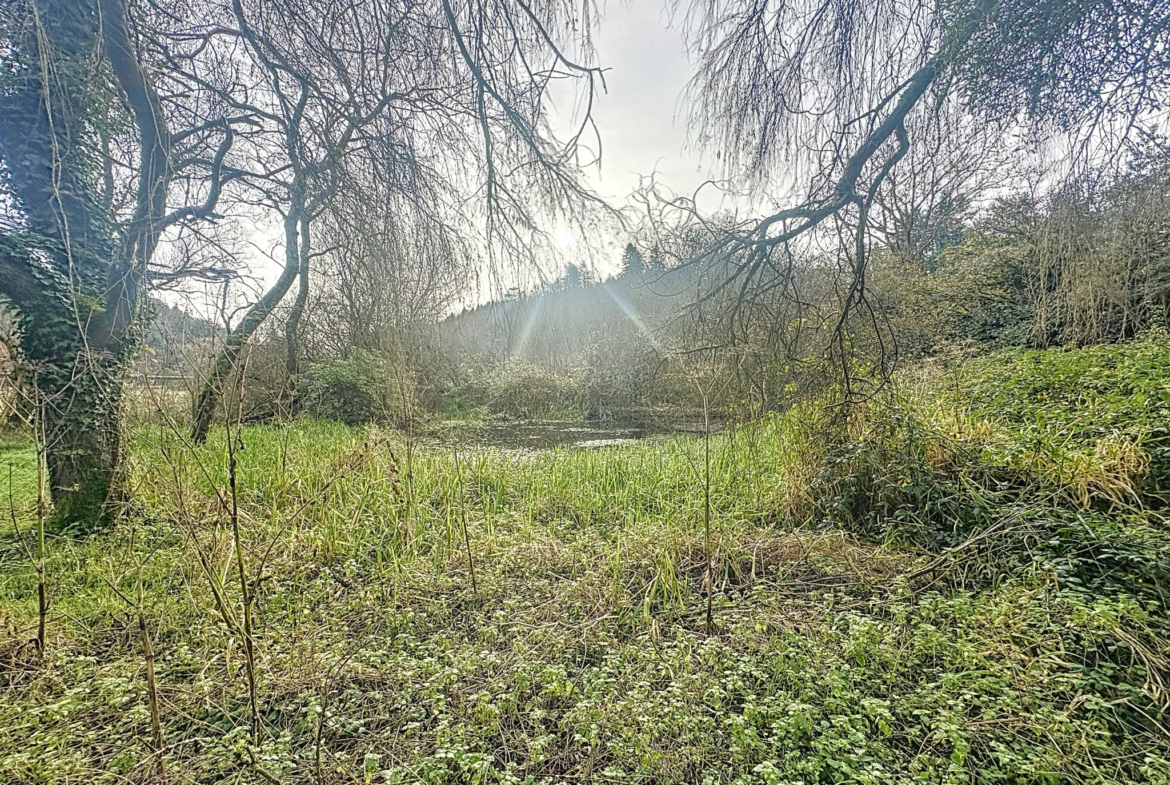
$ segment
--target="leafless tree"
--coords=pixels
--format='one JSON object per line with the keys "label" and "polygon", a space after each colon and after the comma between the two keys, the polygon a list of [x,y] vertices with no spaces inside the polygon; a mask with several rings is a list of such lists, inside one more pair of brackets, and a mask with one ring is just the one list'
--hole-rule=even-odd
{"label": "leafless tree", "polygon": [[[852,361],[844,340],[850,314],[867,314],[870,322],[881,320],[866,291],[866,261],[873,238],[870,231],[877,201],[892,172],[921,139],[913,133],[917,120],[954,105],[1001,130],[1024,127],[1039,135],[1061,132],[1082,152],[1102,143],[1115,150],[1143,120],[1165,110],[1170,94],[1170,6],[1158,0],[1113,3],[1107,0],[948,0],[939,4],[922,0],[721,0],[688,6],[685,25],[700,68],[689,92],[697,140],[718,154],[730,173],[764,195],[776,187],[782,175],[796,183],[794,205],[737,225],[707,251],[731,261],[731,273],[717,284],[734,291],[741,302],[760,290],[764,279],[783,289],[796,280],[794,264],[803,246],[835,243],[843,280],[838,328],[838,356],[848,389]],[[674,200],[669,208],[694,211],[693,201]]]}
{"label": "leafless tree", "polygon": [[404,338],[411,328],[438,322],[472,282],[478,257],[467,234],[468,226],[439,193],[413,194],[359,170],[348,178],[321,223],[323,249],[318,278],[322,296],[313,315],[314,330],[336,354],[352,347],[388,357],[400,354]]}
{"label": "leafless tree", "polygon": [[[388,198],[400,195],[417,205],[431,197],[450,214],[453,206],[469,216],[462,226],[485,236],[481,246],[491,261],[521,258],[540,245],[540,216],[576,221],[595,200],[577,180],[578,140],[591,128],[587,109],[576,133],[563,143],[553,138],[545,118],[547,89],[555,80],[580,80],[589,106],[599,70],[577,61],[588,55],[588,15],[560,2],[528,3],[521,0],[474,0],[426,5],[389,6],[379,0],[260,2],[236,0],[229,5],[212,3],[192,35],[217,56],[200,55],[203,69],[186,66],[191,79],[205,88],[217,87],[221,100],[268,132],[254,140],[247,163],[237,165],[240,183],[253,201],[278,211],[284,224],[284,269],[278,280],[235,325],[196,405],[194,437],[204,438],[212,419],[218,386],[255,330],[297,282],[298,291],[286,325],[289,375],[297,374],[297,336],[310,285],[311,226],[333,201],[344,169],[366,169],[365,180],[379,182]],[[399,228],[416,216],[394,216]]]}

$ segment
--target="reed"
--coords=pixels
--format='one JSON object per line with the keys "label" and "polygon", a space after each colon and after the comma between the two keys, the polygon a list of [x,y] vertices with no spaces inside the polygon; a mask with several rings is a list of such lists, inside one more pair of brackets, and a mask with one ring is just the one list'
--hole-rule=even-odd
{"label": "reed", "polygon": [[[53,583],[52,646],[42,659],[0,645],[9,689],[0,693],[0,779],[71,783],[108,770],[119,780],[148,781],[156,766],[226,781],[335,782],[597,781],[619,777],[650,782],[765,781],[847,770],[909,780],[925,771],[1033,782],[1058,770],[1077,782],[1138,782],[1170,774],[1165,715],[1168,629],[1158,604],[1170,576],[1166,516],[1146,484],[1153,463],[1134,459],[1153,438],[1138,431],[1084,437],[1081,419],[1041,433],[970,404],[977,396],[946,381],[859,407],[837,433],[812,403],[732,429],[591,450],[470,450],[391,431],[304,420],[274,425],[243,425],[235,408],[204,446],[186,444],[181,429],[139,426],[129,442],[135,508],[114,532],[86,540],[55,539],[40,554]],[[5,551],[0,607],[15,631],[38,625],[34,443],[10,452],[9,514],[22,536]],[[111,552],[130,560],[114,594],[106,583]]]}

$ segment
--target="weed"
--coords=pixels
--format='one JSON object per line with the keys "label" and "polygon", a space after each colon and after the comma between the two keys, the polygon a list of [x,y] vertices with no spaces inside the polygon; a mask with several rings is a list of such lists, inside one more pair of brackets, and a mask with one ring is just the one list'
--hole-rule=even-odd
{"label": "weed", "polygon": [[[200,448],[144,425],[129,445],[135,516],[101,538],[54,541],[44,554],[55,596],[47,617],[55,638],[42,663],[19,661],[12,653],[38,620],[36,569],[15,541],[5,543],[0,593],[5,690],[0,695],[0,779],[7,782],[148,782],[162,769],[173,782],[639,782],[643,783],[1164,782],[1170,779],[1166,608],[1170,553],[1164,509],[1141,473],[1155,466],[1153,423],[1093,430],[1083,414],[1052,413],[1043,429],[1031,426],[1026,407],[1048,403],[1013,398],[1020,380],[980,371],[861,408],[836,432],[812,403],[706,439],[681,437],[596,450],[459,452],[381,430],[311,420],[220,429]],[[23,531],[35,521],[32,447],[12,447],[14,512]],[[130,554],[123,579],[109,581],[111,554]],[[1102,381],[1094,394],[1122,405]]]}

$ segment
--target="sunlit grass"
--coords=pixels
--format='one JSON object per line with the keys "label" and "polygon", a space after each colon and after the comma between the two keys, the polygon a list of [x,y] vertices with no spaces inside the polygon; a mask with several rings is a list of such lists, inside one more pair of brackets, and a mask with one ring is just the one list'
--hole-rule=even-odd
{"label": "sunlit grass", "polygon": [[[401,433],[311,421],[243,428],[238,444],[238,498],[249,579],[254,587],[263,732],[253,745],[239,629],[230,617],[240,604],[230,532],[226,433],[197,449],[159,423],[135,425],[130,443],[132,507],[116,531],[79,541],[50,539],[51,618],[46,663],[27,645],[36,616],[34,571],[11,535],[3,540],[0,600],[6,690],[0,697],[0,779],[13,782],[246,781],[317,782],[334,782],[968,782],[994,778],[1022,782],[1159,782],[1169,777],[1165,687],[1168,637],[1159,593],[1166,588],[1167,530],[1127,451],[1106,440],[1035,445],[1014,426],[932,389],[858,411],[846,428],[831,427],[832,410],[808,406],[715,436],[710,440],[714,585],[705,584],[702,439],[678,437],[598,450],[474,450],[436,442],[411,442]],[[160,775],[149,746],[143,665],[134,615],[115,589],[129,595],[139,560],[157,653],[164,741]],[[10,446],[17,508],[30,512],[36,464],[28,445]],[[465,519],[479,587],[473,592],[461,525]],[[715,596],[713,634],[703,630],[707,591]],[[1066,469],[1057,444],[1085,458]],[[1127,483],[1117,494],[1083,476]]]}

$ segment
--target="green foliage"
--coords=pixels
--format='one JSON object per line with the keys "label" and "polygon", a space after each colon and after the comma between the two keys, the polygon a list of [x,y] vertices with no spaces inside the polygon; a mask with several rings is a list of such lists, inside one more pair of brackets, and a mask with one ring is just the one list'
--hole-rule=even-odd
{"label": "green foliage", "polygon": [[[1159,389],[1142,374],[1167,378],[1156,335],[1142,342],[1082,352],[1006,353],[978,361],[967,374],[903,380],[899,400],[858,408],[847,420],[811,403],[711,438],[713,585],[704,582],[702,439],[676,438],[598,450],[462,451],[458,470],[447,446],[408,446],[398,434],[306,419],[286,427],[246,426],[237,453],[244,548],[258,571],[256,613],[264,733],[252,743],[239,642],[219,615],[211,586],[234,567],[216,492],[228,484],[225,434],[194,450],[151,426],[135,437],[131,454],[139,514],[100,540],[52,542],[48,575],[54,602],[48,665],[12,636],[0,650],[14,664],[0,700],[0,780],[18,782],[126,781],[153,776],[141,658],[126,604],[111,590],[130,591],[129,565],[141,557],[163,696],[164,771],[178,782],[261,782],[253,760],[284,784],[317,782],[317,738],[321,738],[321,780],[416,783],[611,781],[657,783],[1162,783],[1170,778],[1166,684],[1168,530],[1162,512],[1095,482],[1110,459],[1096,447],[1112,437],[1084,427],[1106,407],[1121,413],[1125,390]],[[18,543],[0,539],[0,613],[19,631],[35,619],[35,581]],[[1073,398],[1072,367],[1096,380],[1091,405]],[[460,532],[466,518],[480,591],[473,594]],[[714,589],[716,633],[703,633],[704,593]],[[1024,428],[1033,406],[1051,407],[1045,430]],[[1064,391],[1071,414],[1032,391]],[[1085,462],[1062,468],[1059,449],[1082,451]],[[1144,410],[1116,414],[1119,430]]]}
{"label": "green foliage", "polygon": [[469,370],[463,383],[446,391],[445,395],[448,411],[453,414],[463,412],[473,407],[490,416],[500,416],[513,419],[534,419],[568,417],[579,418],[581,414],[580,380],[566,373],[558,373],[529,362],[514,360],[503,364],[476,367]]}
{"label": "green foliage", "polygon": [[310,366],[301,387],[301,410],[309,416],[354,425],[378,421],[385,415],[387,381],[380,360],[368,353],[355,349],[347,359],[320,361]]}
{"label": "green foliage", "polygon": [[1143,477],[1143,493],[1170,503],[1170,338],[1164,330],[1154,330],[1139,340],[1126,344],[1099,345],[1073,351],[1010,350],[984,358],[970,366],[961,383],[961,395],[975,412],[1008,423],[1021,440],[1055,443],[1066,450],[1097,449],[1100,444],[1131,443],[1148,455],[1149,466]]}
{"label": "green foliage", "polygon": [[935,257],[927,261],[904,251],[890,250],[874,258],[873,285],[892,321],[903,354],[921,357],[955,342],[968,341],[981,347],[1079,345],[1130,339],[1152,327],[1170,327],[1170,227],[1167,222],[1170,188],[1170,158],[1152,142],[1150,153],[1135,155],[1130,172],[1112,179],[1072,181],[1041,200],[1025,193],[1005,197],[993,204],[984,217]]}
{"label": "green foliage", "polygon": [[1122,344],[1102,344],[1075,350],[1007,350],[979,359],[965,367],[961,378],[963,399],[978,413],[993,416],[1020,429],[1065,435],[1081,443],[1118,433],[1140,437],[1155,432],[1164,435],[1170,419],[1170,335],[1157,329],[1135,341]]}
{"label": "green foliage", "polygon": [[1170,592],[1170,542],[1165,538],[1167,425],[1170,421],[1170,348],[1163,333],[1155,332],[1134,343],[1073,350],[1006,350],[968,364],[956,375],[932,379],[903,398],[852,413],[848,426],[810,439],[813,470],[799,514],[823,527],[844,527],[863,536],[898,542],[913,542],[934,549],[973,547],[970,579],[993,581],[1025,570],[1038,559],[1054,570],[1062,584],[1093,592],[1118,592],[1160,604]]}

